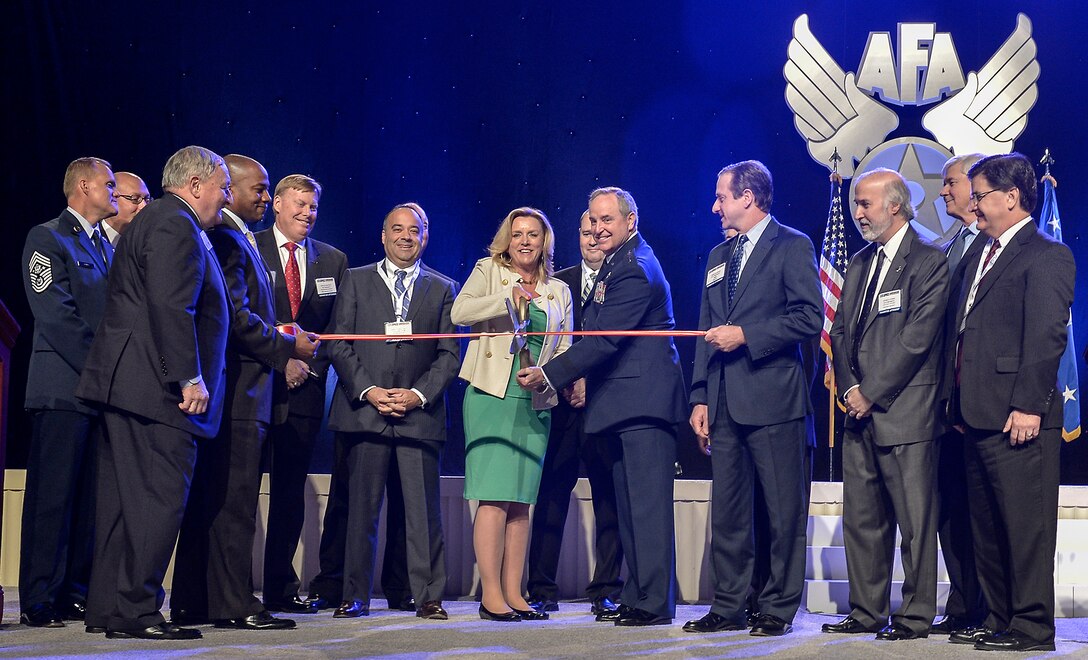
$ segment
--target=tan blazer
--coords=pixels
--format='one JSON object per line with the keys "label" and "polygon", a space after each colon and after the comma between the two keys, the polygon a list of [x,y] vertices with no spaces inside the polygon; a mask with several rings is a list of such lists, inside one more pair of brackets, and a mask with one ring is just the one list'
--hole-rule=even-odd
{"label": "tan blazer", "polygon": [[[479,260],[453,304],[451,315],[454,324],[471,326],[473,332],[513,332],[505,301],[511,298],[518,276],[514,271],[498,264],[489,256]],[[470,341],[459,376],[480,390],[497,397],[504,398],[514,357],[510,352],[510,336],[477,338]],[[569,331],[573,329],[571,292],[565,283],[553,277],[537,285],[538,296],[532,302],[547,315],[547,331]],[[571,336],[546,336],[537,364],[542,365],[563,352],[571,345]],[[532,393],[534,409],[541,410],[553,407],[558,403],[558,393],[550,388],[543,393]]]}

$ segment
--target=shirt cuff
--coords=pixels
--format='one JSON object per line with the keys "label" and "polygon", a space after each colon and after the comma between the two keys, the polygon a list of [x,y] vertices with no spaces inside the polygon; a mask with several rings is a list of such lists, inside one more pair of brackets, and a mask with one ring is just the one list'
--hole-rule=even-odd
{"label": "shirt cuff", "polygon": [[860,384],[855,384],[846,390],[841,397],[842,401],[845,403],[850,392],[856,389],[860,388]]}
{"label": "shirt cuff", "polygon": [[428,400],[418,389],[414,388],[409,389],[414,393],[420,398],[421,402],[421,408],[426,408],[428,404]]}
{"label": "shirt cuff", "polygon": [[183,389],[190,386],[203,383],[202,375],[197,375],[196,377],[188,380],[179,381],[179,385]]}
{"label": "shirt cuff", "polygon": [[359,396],[359,400],[365,402],[367,401],[366,396],[366,394],[377,386],[370,386],[366,388],[365,388]]}

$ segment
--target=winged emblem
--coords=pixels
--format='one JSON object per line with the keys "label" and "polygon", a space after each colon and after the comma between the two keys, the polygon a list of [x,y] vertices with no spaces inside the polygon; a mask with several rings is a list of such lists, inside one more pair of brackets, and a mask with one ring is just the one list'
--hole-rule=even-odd
{"label": "winged emblem", "polygon": [[513,336],[511,342],[510,352],[512,355],[517,354],[527,346],[527,339],[526,334],[530,323],[529,319],[520,320],[517,310],[511,300],[507,297],[506,304],[510,320],[513,327]]}
{"label": "winged emblem", "polygon": [[847,179],[853,176],[856,165],[872,148],[881,143],[900,124],[896,113],[871,97],[855,84],[856,72],[845,73],[813,35],[809,28],[807,14],[803,14],[795,20],[784,73],[787,82],[785,93],[787,102],[794,113],[794,124],[799,133],[806,139],[811,157],[831,168],[829,161],[836,148],[843,158],[838,172]]}
{"label": "winged emblem", "polygon": [[923,127],[933,135],[937,141],[959,154],[977,152],[988,154],[1008,153],[1012,150],[1013,142],[1026,128],[1028,111],[1033,107],[1038,97],[1037,81],[1040,73],[1030,19],[1022,13],[1017,16],[1017,25],[1010,36],[978,72],[969,72],[964,88],[925,114],[922,120]]}

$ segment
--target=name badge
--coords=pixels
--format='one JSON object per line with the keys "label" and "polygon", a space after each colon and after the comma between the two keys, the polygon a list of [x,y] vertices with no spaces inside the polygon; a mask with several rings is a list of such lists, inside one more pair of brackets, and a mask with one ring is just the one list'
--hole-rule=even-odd
{"label": "name badge", "polygon": [[901,290],[894,290],[879,294],[877,303],[878,315],[901,310]]}
{"label": "name badge", "polygon": [[603,304],[605,295],[606,286],[606,282],[598,282],[597,281],[593,299],[595,303],[599,304]]}
{"label": "name badge", "polygon": [[207,235],[204,231],[200,231],[200,235],[203,243],[205,247],[208,251],[212,251],[213,247],[211,242]]}
{"label": "name badge", "polygon": [[411,338],[395,338],[398,337],[412,334],[412,321],[397,321],[395,322],[385,322],[385,334],[390,337],[385,343],[394,343],[398,342],[411,341]]}
{"label": "name badge", "polygon": [[723,263],[709,270],[706,277],[706,287],[708,288],[723,280],[726,268],[726,263]]}
{"label": "name badge", "polygon": [[337,291],[335,279],[330,277],[324,278],[317,278],[315,282],[317,294],[321,297],[332,296],[337,294]]}

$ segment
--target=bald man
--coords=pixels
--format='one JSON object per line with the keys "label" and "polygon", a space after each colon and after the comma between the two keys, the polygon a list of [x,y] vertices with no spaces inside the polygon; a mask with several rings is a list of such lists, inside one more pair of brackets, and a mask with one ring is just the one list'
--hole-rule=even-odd
{"label": "bald man", "polygon": [[[261,221],[270,200],[268,175],[264,167],[250,157],[233,154],[223,158],[230,175],[231,201],[223,211],[223,223],[207,232],[224,275],[234,311],[226,356],[226,399],[223,421],[215,438],[200,441],[192,491],[180,533],[171,599],[171,619],[178,625],[213,622],[217,628],[257,630],[294,628],[294,620],[274,618],[251,591],[252,551],[259,491],[261,454],[272,418],[274,387],[290,359],[311,359],[317,347],[304,332],[292,338],[276,330],[273,286],[266,266],[248,224]],[[276,391],[286,400],[286,386]]]}
{"label": "bald man", "polygon": [[115,172],[116,183],[115,194],[118,210],[117,214],[102,221],[101,228],[105,236],[113,246],[117,246],[117,241],[134,217],[140,211],[152,200],[144,179],[130,172]]}

